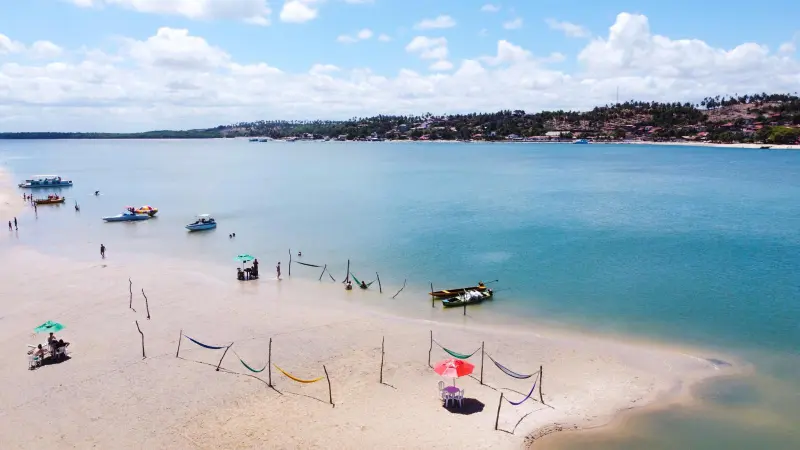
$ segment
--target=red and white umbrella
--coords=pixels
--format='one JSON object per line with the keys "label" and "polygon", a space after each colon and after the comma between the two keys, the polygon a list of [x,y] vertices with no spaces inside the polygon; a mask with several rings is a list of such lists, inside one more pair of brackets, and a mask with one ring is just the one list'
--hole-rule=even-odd
{"label": "red and white umbrella", "polygon": [[463,360],[457,359],[447,359],[437,363],[434,367],[435,372],[443,377],[455,379],[473,373],[474,365]]}

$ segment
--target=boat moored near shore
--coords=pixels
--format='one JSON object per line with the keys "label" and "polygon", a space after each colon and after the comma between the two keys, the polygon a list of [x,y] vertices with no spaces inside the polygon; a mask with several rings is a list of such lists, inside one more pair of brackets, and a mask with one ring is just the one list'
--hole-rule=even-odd
{"label": "boat moored near shore", "polygon": [[42,188],[65,187],[69,187],[73,185],[72,180],[64,180],[61,176],[55,175],[35,175],[21,183],[17,187],[24,188]]}
{"label": "boat moored near shore", "polygon": [[217,224],[214,218],[207,214],[198,215],[196,221],[192,223],[185,226],[186,229],[190,231],[197,231],[208,230],[216,228]]}
{"label": "boat moored near shore", "polygon": [[149,220],[152,216],[145,214],[137,214],[128,210],[126,212],[112,216],[103,217],[102,220],[109,222],[116,222],[137,221]]}

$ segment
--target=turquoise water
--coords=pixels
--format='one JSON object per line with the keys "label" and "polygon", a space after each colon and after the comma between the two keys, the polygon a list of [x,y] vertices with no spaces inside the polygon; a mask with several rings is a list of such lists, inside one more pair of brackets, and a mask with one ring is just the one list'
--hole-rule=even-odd
{"label": "turquoise water", "polygon": [[[35,173],[57,173],[74,180],[75,186],[62,192],[70,199],[64,207],[40,207],[38,214],[22,217],[18,240],[46,251],[67,252],[77,258],[96,258],[101,241],[113,252],[141,251],[226,262],[241,251],[286,264],[289,248],[303,251],[305,263],[328,264],[337,278],[343,277],[348,257],[357,277],[371,279],[377,270],[385,284],[401,284],[405,277],[415,288],[426,289],[429,279],[438,289],[498,278],[503,299],[485,307],[503,314],[540,318],[603,332],[636,334],[669,341],[700,344],[741,355],[757,365],[759,375],[741,382],[775,387],[783,383],[800,393],[800,356],[800,152],[630,145],[342,143],[253,143],[237,140],[207,141],[0,141],[0,161],[20,179]],[[104,224],[99,217],[147,203],[162,209],[156,220],[133,224]],[[681,418],[693,424],[691,410],[652,417],[652,433],[681,430]],[[182,227],[198,213],[212,213],[221,224],[215,232],[189,235]],[[763,393],[753,403],[766,414],[778,407]],[[316,277],[320,270],[293,265],[293,275]],[[684,443],[693,448],[718,448],[701,439]],[[797,437],[788,433],[773,441],[776,445]],[[72,209],[73,198],[82,206],[79,214]]]}

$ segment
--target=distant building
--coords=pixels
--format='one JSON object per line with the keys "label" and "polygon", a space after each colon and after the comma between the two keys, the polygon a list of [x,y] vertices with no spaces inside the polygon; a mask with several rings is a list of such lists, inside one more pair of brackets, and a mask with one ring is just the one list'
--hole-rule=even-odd
{"label": "distant building", "polygon": [[402,133],[404,133],[408,131],[409,129],[408,125],[406,124],[400,124],[398,127],[398,131]]}
{"label": "distant building", "polygon": [[548,131],[550,132],[546,132],[545,135],[547,137],[554,138],[552,137],[558,138],[562,136],[562,132],[560,131]]}

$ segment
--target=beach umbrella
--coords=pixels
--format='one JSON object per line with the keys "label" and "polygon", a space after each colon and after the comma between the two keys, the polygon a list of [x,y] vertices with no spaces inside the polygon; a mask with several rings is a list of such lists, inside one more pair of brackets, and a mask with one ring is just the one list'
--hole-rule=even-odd
{"label": "beach umbrella", "polygon": [[248,254],[240,254],[235,257],[235,260],[243,263],[251,261],[255,259],[254,257]]}
{"label": "beach umbrella", "polygon": [[457,359],[447,359],[442,361],[441,361],[434,366],[434,371],[443,377],[453,378],[455,383],[455,378],[456,378],[468,375],[472,373],[474,369],[474,365],[463,360]]}
{"label": "beach umbrella", "polygon": [[65,328],[63,325],[56,322],[48,321],[34,329],[34,333],[42,333],[57,332]]}

